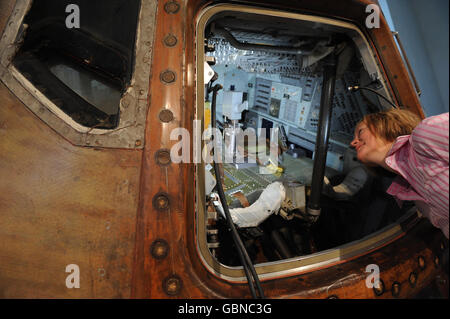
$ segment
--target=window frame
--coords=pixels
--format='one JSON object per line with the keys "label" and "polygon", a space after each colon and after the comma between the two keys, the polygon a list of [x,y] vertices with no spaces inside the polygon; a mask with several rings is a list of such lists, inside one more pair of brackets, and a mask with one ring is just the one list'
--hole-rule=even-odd
{"label": "window frame", "polygon": [[150,0],[141,0],[135,43],[134,66],[130,83],[120,100],[119,109],[119,122],[116,128],[110,129],[102,129],[83,126],[72,119],[42,93],[14,67],[13,62],[15,54],[22,43],[23,33],[23,21],[32,4],[32,0],[17,0],[14,8],[4,30],[0,43],[0,79],[24,104],[27,108],[58,133],[74,145],[83,146],[134,149],[142,149],[145,144],[145,129],[148,101],[149,86],[155,29],[157,4]]}
{"label": "window frame", "polygon": [[[262,281],[292,276],[330,267],[367,254],[391,243],[404,236],[407,231],[413,227],[419,220],[417,209],[413,207],[397,221],[361,239],[330,249],[311,254],[278,261],[256,264],[255,269]],[[204,33],[207,23],[214,15],[223,11],[234,11],[312,21],[331,25],[348,29],[356,35],[352,38],[358,48],[364,50],[361,54],[363,58],[363,63],[370,76],[379,77],[384,89],[384,93],[393,100],[387,87],[386,79],[381,71],[381,67],[372,53],[376,50],[369,43],[366,37],[356,25],[336,19],[327,18],[323,17],[268,9],[258,8],[243,5],[225,4],[217,4],[203,9],[197,16],[196,25],[196,65],[197,69],[196,96],[196,120],[205,121],[204,114],[204,64],[205,58],[204,47],[205,37]],[[234,283],[243,283],[247,280],[242,266],[230,266],[220,263],[212,254],[207,245],[206,221],[207,217],[205,198],[205,163],[195,164],[196,228],[195,237],[197,252],[202,263],[209,272],[223,280]],[[203,140],[200,149],[205,148]]]}

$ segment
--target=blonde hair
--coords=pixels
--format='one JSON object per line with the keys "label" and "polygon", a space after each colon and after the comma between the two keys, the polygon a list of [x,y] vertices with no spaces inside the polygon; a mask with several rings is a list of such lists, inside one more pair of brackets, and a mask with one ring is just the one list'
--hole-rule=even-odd
{"label": "blonde hair", "polygon": [[388,142],[393,142],[398,137],[404,135],[410,135],[414,129],[422,120],[415,114],[410,111],[403,109],[389,109],[391,110],[368,114],[359,122],[366,124],[372,134]]}

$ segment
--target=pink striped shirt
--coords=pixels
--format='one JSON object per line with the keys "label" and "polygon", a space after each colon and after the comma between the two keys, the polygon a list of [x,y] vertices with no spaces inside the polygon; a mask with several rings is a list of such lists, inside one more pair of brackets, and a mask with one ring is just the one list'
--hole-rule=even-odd
{"label": "pink striped shirt", "polygon": [[441,229],[447,238],[449,238],[449,112],[424,119],[413,131],[411,135],[401,136],[397,138],[387,156],[385,161],[388,166],[396,171],[399,175],[390,186],[386,193],[395,196],[401,206],[403,200],[414,201],[422,214],[430,220],[433,225]]}

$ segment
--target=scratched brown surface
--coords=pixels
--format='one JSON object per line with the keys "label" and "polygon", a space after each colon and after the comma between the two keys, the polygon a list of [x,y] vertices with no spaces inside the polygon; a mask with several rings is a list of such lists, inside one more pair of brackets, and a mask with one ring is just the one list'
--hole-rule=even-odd
{"label": "scratched brown surface", "polygon": [[[0,82],[0,298],[113,298],[130,296],[130,283],[133,254],[141,155],[141,151],[92,149],[73,146],[49,128],[33,114]],[[65,284],[66,276],[65,268],[69,264],[77,264],[80,268],[80,289],[68,289]]]}

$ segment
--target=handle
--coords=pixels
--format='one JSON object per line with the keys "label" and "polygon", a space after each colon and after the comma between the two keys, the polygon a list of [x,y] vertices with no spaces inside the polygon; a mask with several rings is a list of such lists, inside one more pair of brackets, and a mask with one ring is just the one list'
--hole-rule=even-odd
{"label": "handle", "polygon": [[422,92],[420,88],[412,68],[410,64],[403,46],[398,32],[396,31],[392,31],[392,33],[394,36],[398,44],[402,54],[403,58],[406,63],[408,70],[409,73],[414,83],[415,88],[418,95],[420,97]]}

